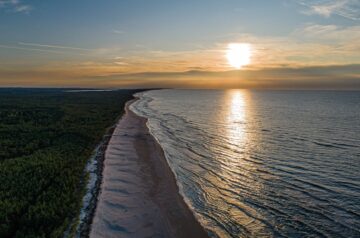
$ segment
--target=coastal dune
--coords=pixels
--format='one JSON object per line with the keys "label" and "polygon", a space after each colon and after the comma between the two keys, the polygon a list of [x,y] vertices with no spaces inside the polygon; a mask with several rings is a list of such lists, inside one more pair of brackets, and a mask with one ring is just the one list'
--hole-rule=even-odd
{"label": "coastal dune", "polygon": [[149,132],[146,123],[146,119],[135,115],[129,108],[131,101],[126,104],[124,115],[116,127],[108,145],[105,155],[102,186],[89,237],[195,237],[200,238],[209,236],[195,218],[179,193],[175,178],[165,159],[162,149]]}

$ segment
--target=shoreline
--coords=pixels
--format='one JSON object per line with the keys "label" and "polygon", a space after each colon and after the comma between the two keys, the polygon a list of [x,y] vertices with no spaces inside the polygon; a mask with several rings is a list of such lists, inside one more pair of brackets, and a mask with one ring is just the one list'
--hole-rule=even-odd
{"label": "shoreline", "polygon": [[[110,127],[108,127],[100,142],[96,147],[93,154],[88,161],[85,168],[84,175],[84,179],[86,183],[85,188],[85,192],[83,196],[81,209],[79,214],[76,219],[73,223],[74,228],[74,237],[78,238],[82,238],[89,237],[89,235],[94,215],[96,210],[97,202],[99,195],[101,191],[102,177],[104,165],[105,155],[106,149],[118,122],[124,114],[126,112],[122,112],[116,120],[116,123]],[[72,231],[66,231],[64,238],[69,237]]]}
{"label": "shoreline", "polygon": [[105,151],[102,178],[95,211],[89,233],[90,237],[199,237],[209,237],[205,230],[201,225],[180,194],[174,174],[168,164],[161,147],[150,133],[146,125],[147,119],[137,115],[129,109],[129,105],[139,99],[133,99],[126,103],[124,113],[114,129]]}

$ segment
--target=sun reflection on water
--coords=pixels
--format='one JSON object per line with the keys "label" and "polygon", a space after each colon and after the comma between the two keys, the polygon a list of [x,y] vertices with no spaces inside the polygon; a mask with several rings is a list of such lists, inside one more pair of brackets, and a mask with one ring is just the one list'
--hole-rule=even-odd
{"label": "sun reflection on water", "polygon": [[227,149],[221,153],[223,156],[217,158],[221,161],[219,169],[219,172],[224,179],[219,187],[224,188],[221,192],[223,197],[230,204],[234,205],[226,210],[227,215],[235,219],[239,226],[245,226],[251,229],[256,235],[261,236],[266,226],[257,219],[261,219],[261,215],[252,206],[247,203],[249,191],[254,194],[261,194],[263,190],[263,184],[257,178],[257,169],[259,169],[259,165],[253,162],[252,155],[252,150],[258,140],[257,136],[251,133],[251,124],[253,119],[251,117],[251,92],[244,90],[227,90],[224,96],[224,116],[223,121],[225,130],[222,135]]}
{"label": "sun reflection on water", "polygon": [[226,97],[228,102],[228,106],[227,125],[227,136],[232,145],[236,145],[236,147],[240,146],[244,144],[246,140],[245,128],[246,124],[246,101],[245,96],[246,92],[242,90],[229,90]]}

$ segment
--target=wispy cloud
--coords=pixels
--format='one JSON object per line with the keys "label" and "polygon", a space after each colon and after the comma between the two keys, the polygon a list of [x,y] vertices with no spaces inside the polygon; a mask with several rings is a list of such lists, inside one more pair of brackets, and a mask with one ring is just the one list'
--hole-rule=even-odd
{"label": "wispy cloud", "polygon": [[352,42],[360,42],[360,26],[352,26],[346,27],[334,25],[305,24],[305,26],[297,29],[291,35],[299,39],[308,39],[314,42],[314,41],[319,40],[323,43],[331,42],[333,45],[337,43],[348,44]]}
{"label": "wispy cloud", "polygon": [[[1,45],[0,43],[0,48],[6,49],[21,50],[28,51],[41,52],[45,53],[60,54],[75,54],[74,52],[66,51],[55,50],[47,49],[36,48],[26,47],[22,47],[10,45]],[[81,53],[80,53],[76,53],[76,55],[86,55]]]}
{"label": "wispy cloud", "polygon": [[17,44],[25,46],[30,46],[43,48],[47,48],[62,49],[72,50],[87,51],[94,51],[91,49],[75,47],[72,47],[60,45],[54,45],[44,44],[32,43],[20,42]]}
{"label": "wispy cloud", "polygon": [[298,3],[306,8],[306,10],[301,12],[310,15],[319,15],[325,17],[329,17],[332,15],[336,15],[341,16],[348,19],[355,20],[360,20],[360,1],[356,0],[294,0]]}
{"label": "wispy cloud", "polygon": [[130,64],[129,63],[120,61],[115,61],[114,64],[122,66],[121,65],[125,66]]}
{"label": "wispy cloud", "polygon": [[[8,49],[28,51],[41,52],[47,52],[53,54],[59,54],[73,56],[88,56],[86,57],[81,57],[84,59],[95,59],[99,60],[104,61],[110,57],[115,57],[111,62],[112,63],[115,61],[122,61],[121,58],[116,59],[115,56],[124,52],[120,52],[121,48],[117,47],[106,48],[89,48],[77,47],[77,45],[69,45],[55,44],[49,43],[45,44],[33,42],[18,42],[15,44],[5,44],[0,42],[0,49]],[[58,57],[54,57],[55,61],[59,59]],[[1,63],[1,56],[0,61]]]}
{"label": "wispy cloud", "polygon": [[22,3],[20,0],[0,0],[0,8],[8,9],[9,10],[18,13],[28,13],[33,10],[33,7],[30,5]]}
{"label": "wispy cloud", "polygon": [[114,33],[115,34],[125,34],[125,31],[115,29],[111,31]]}

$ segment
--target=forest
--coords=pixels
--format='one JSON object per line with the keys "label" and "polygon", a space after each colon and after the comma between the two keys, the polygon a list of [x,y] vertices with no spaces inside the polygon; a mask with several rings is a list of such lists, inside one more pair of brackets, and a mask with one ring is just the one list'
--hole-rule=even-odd
{"label": "forest", "polygon": [[108,128],[113,125],[122,113],[125,102],[131,99],[136,90],[94,91],[70,91],[63,89],[0,89],[0,237],[62,237],[71,222],[78,214],[84,192],[84,168],[95,147],[101,140],[103,135]]}

